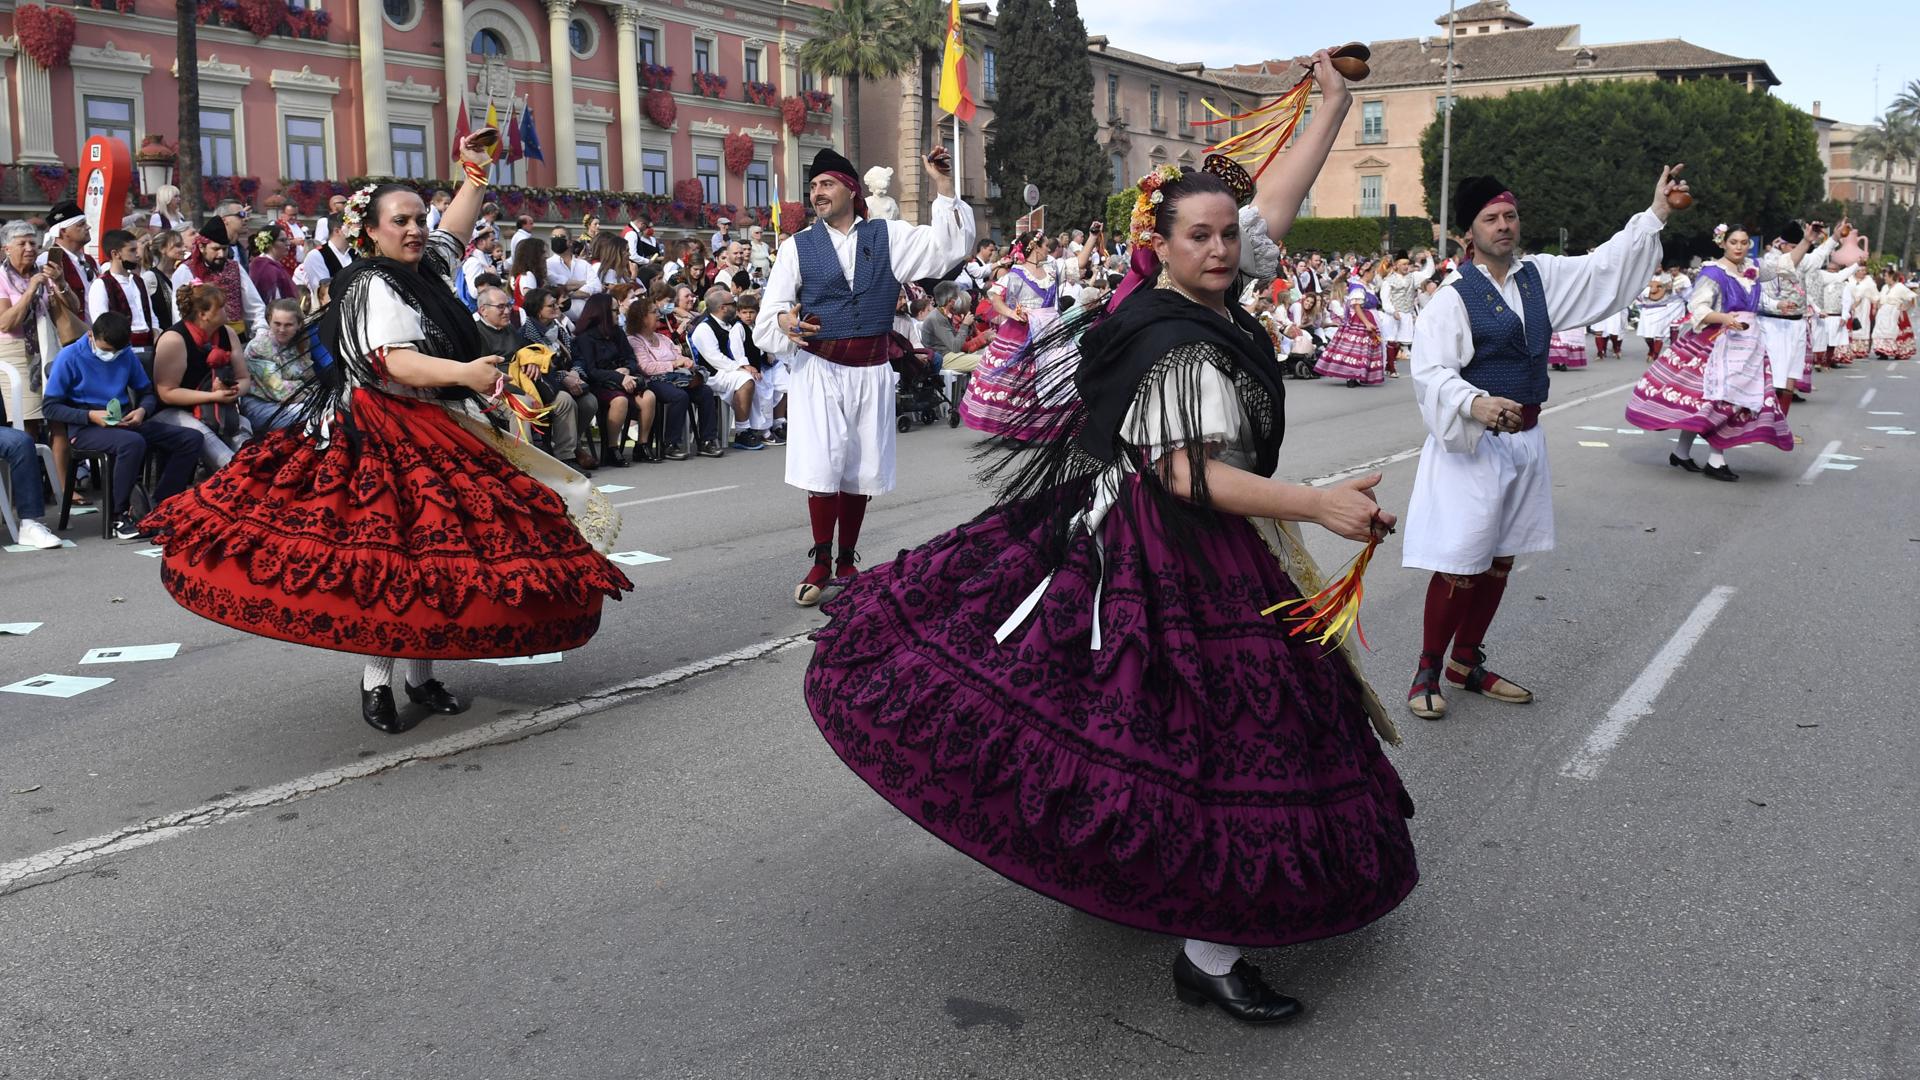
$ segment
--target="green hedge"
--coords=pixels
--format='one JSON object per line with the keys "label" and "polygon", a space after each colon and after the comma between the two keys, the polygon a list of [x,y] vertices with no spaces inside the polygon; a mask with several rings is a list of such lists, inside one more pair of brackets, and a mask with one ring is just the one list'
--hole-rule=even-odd
{"label": "green hedge", "polygon": [[1107,200],[1105,221],[1109,237],[1125,239],[1129,234],[1132,211],[1139,194],[1138,187],[1129,187],[1123,191],[1110,195]]}
{"label": "green hedge", "polygon": [[[1295,254],[1309,250],[1328,252],[1378,252],[1387,239],[1388,219],[1383,217],[1336,218],[1326,217],[1296,218],[1286,237],[1288,251]],[[1433,222],[1423,217],[1401,216],[1394,227],[1394,244],[1398,249],[1433,248]]]}

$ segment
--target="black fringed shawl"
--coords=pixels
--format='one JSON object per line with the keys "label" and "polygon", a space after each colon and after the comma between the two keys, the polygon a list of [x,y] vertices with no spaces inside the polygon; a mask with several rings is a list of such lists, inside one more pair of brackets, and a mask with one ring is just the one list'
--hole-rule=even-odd
{"label": "black fringed shawl", "polygon": [[[1040,437],[1012,451],[989,448],[985,479],[998,484],[997,511],[1014,513],[1028,528],[1046,520],[1049,562],[1063,561],[1072,538],[1073,518],[1086,506],[1094,477],[1118,461],[1132,461],[1149,491],[1173,541],[1182,544],[1212,521],[1204,462],[1218,449],[1188,436],[1202,431],[1201,365],[1212,365],[1230,377],[1249,416],[1249,437],[1242,447],[1260,476],[1274,473],[1284,432],[1284,392],[1280,368],[1269,336],[1250,315],[1231,303],[1229,320],[1168,288],[1146,288],[1133,293],[1112,313],[1069,316],[1027,345],[1037,352],[1059,350],[1058,358],[1040,365],[1057,381],[1071,375],[1073,403]],[[1123,431],[1130,411],[1150,395],[1158,395],[1163,428],[1148,441],[1154,445],[1180,445],[1188,460],[1192,489],[1177,495],[1168,489],[1157,469],[1141,467],[1148,455]],[[1036,393],[1043,402],[1067,393],[1065,386],[1041,384]]]}
{"label": "black fringed shawl", "polygon": [[[463,363],[487,354],[472,315],[452,290],[448,252],[459,249],[459,242],[448,234],[435,232],[418,267],[382,257],[358,258],[332,279],[329,303],[309,319],[301,334],[315,363],[315,377],[301,396],[300,415],[303,421],[324,419],[341,424],[352,435],[351,415],[345,406],[353,384],[376,385],[384,380],[373,364],[374,345],[367,338],[371,284],[375,278],[392,287],[404,303],[420,313],[426,337],[421,352]],[[443,387],[436,392],[441,400],[483,402],[480,396],[463,387]]]}

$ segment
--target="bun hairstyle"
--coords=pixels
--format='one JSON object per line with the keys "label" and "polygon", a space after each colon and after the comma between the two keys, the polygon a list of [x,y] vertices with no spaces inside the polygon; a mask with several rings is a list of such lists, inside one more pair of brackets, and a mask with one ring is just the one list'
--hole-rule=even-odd
{"label": "bun hairstyle", "polygon": [[217,285],[209,283],[190,283],[177,288],[175,296],[175,307],[182,321],[190,321],[210,311],[224,307],[226,298],[223,290]]}

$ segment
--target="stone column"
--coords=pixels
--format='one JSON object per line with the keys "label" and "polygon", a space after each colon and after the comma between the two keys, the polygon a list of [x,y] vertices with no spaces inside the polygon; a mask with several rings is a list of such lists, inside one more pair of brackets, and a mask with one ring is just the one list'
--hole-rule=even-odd
{"label": "stone column", "polygon": [[545,0],[549,17],[550,40],[549,44],[554,117],[552,146],[545,148],[556,170],[556,187],[573,188],[578,186],[576,137],[574,112],[575,98],[572,76],[572,61],[569,26],[576,0]]}
{"label": "stone column", "polygon": [[55,149],[50,73],[22,49],[15,58],[19,84],[19,113],[22,141],[18,162],[22,164],[64,164]]}
{"label": "stone column", "polygon": [[364,132],[364,175],[384,175],[391,172],[393,164],[387,111],[383,0],[359,0],[357,10],[362,109]]}
{"label": "stone column", "polygon": [[[781,201],[806,201],[807,193],[798,138],[784,129],[784,111],[779,121],[782,128],[781,159],[772,166],[781,172]],[[783,98],[797,94],[800,86],[798,67],[793,57],[798,50],[798,43],[790,43],[783,32],[780,44],[780,91]]]}
{"label": "stone column", "polygon": [[642,171],[641,101],[637,73],[637,34],[641,13],[638,4],[626,3],[614,9],[617,32],[619,123],[621,146],[620,190],[640,191]]}
{"label": "stone column", "polygon": [[450,176],[455,174],[450,162],[458,148],[452,145],[453,133],[458,129],[460,109],[468,107],[463,95],[468,86],[467,53],[469,42],[465,29],[463,0],[442,0],[442,21],[443,67],[445,86],[443,93],[447,122],[447,160],[439,163],[429,163],[430,172],[444,167]]}

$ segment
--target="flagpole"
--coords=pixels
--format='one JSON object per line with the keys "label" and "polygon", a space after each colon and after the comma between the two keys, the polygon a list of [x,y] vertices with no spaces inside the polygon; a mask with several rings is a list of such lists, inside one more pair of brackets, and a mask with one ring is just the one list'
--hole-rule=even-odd
{"label": "flagpole", "polygon": [[965,202],[962,178],[964,174],[962,165],[964,148],[959,118],[956,113],[952,115],[955,145],[952,166],[956,201]]}

